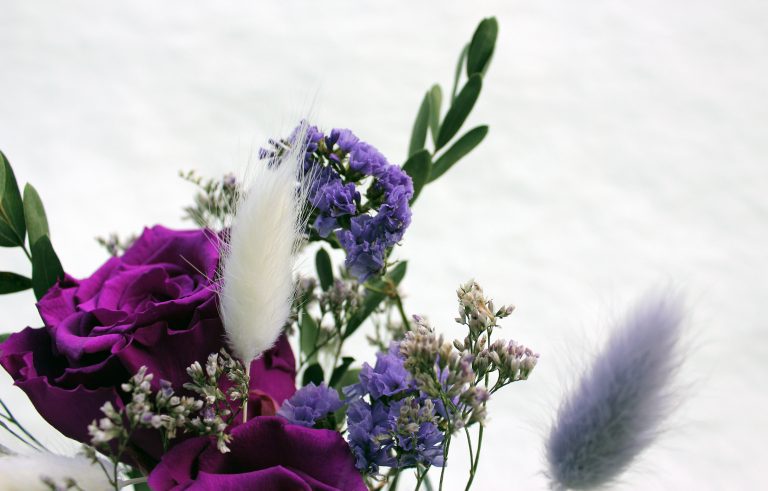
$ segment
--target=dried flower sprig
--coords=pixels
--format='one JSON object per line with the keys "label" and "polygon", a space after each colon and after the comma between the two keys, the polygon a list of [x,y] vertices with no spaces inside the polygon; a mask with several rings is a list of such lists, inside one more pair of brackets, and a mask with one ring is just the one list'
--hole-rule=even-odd
{"label": "dried flower sprig", "polygon": [[[118,478],[121,461],[129,451],[129,439],[136,429],[147,428],[159,431],[165,451],[171,440],[184,433],[201,436],[212,436],[216,438],[218,450],[223,453],[229,452],[228,444],[233,440],[226,431],[237,410],[243,406],[249,392],[249,379],[242,364],[222,349],[219,353],[210,354],[204,368],[198,361],[186,369],[192,382],[184,384],[184,388],[198,394],[201,398],[176,395],[169,381],[161,380],[159,384],[160,388],[153,396],[152,385],[153,376],[145,365],[120,388],[131,398],[122,408],[117,410],[111,402],[107,402],[100,408],[105,417],[93,421],[88,427],[92,448],[86,447],[86,454],[95,462],[102,463],[97,460],[95,450],[102,452],[113,463],[112,470],[106,472],[111,484],[118,490],[120,484]],[[230,383],[224,391],[220,386],[225,379]]]}
{"label": "dried flower sprig", "polygon": [[184,219],[192,221],[198,226],[220,231],[227,227],[231,224],[234,213],[234,205],[240,196],[241,186],[233,174],[227,174],[219,179],[202,178],[193,170],[185,172],[179,172],[179,176],[197,187],[198,191],[194,198],[193,204],[184,208]]}

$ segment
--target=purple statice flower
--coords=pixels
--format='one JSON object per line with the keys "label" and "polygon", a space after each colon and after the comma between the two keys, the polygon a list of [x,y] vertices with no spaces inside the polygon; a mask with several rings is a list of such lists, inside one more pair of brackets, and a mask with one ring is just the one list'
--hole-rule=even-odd
{"label": "purple statice flower", "polygon": [[414,467],[419,464],[442,467],[444,463],[443,443],[445,435],[439,429],[434,419],[435,408],[432,399],[422,398],[410,398],[399,401],[390,407],[390,420],[394,422],[391,445],[398,450],[398,467]]}
{"label": "purple statice flower", "polygon": [[437,425],[432,400],[421,396],[410,396],[406,398],[394,401],[374,400],[370,403],[360,398],[355,400],[348,406],[347,419],[349,434],[349,443],[356,460],[356,467],[364,473],[376,473],[380,467],[407,468],[420,464],[430,466],[444,466],[443,449],[444,435]]}
{"label": "purple statice flower", "polygon": [[[320,237],[326,238],[335,232],[336,238],[346,253],[345,266],[361,283],[384,270],[388,251],[400,241],[411,220],[409,202],[413,195],[412,179],[398,166],[390,164],[384,156],[374,146],[362,141],[349,129],[333,129],[326,135],[316,127],[303,122],[286,140],[278,141],[270,140],[271,150],[261,150],[260,157],[271,161],[303,135],[305,139],[306,152],[303,171],[312,175],[312,183],[308,193],[308,201],[313,207],[310,223]],[[363,202],[359,187],[366,187],[366,203]]]}
{"label": "purple statice flower", "polygon": [[344,393],[351,401],[347,408],[347,421],[349,432],[349,443],[355,457],[357,468],[366,473],[376,473],[381,466],[399,468],[414,467],[418,464],[440,466],[444,465],[443,452],[444,434],[437,425],[442,407],[436,401],[419,392],[409,373],[405,370],[398,343],[392,342],[388,351],[378,353],[376,363],[373,367],[365,363],[359,375],[359,383],[345,388]]}
{"label": "purple statice flower", "polygon": [[345,388],[344,393],[349,396],[360,396],[368,394],[373,399],[379,399],[385,396],[391,396],[402,392],[414,390],[415,386],[408,371],[404,368],[402,357],[398,354],[378,352],[375,366],[371,367],[367,362],[364,363],[359,375],[359,383]]}
{"label": "purple statice flower", "polygon": [[337,218],[347,215],[354,215],[360,202],[360,196],[353,183],[344,184],[338,174],[331,167],[324,167],[319,171],[310,188],[308,198],[313,207],[317,210],[318,214],[314,224],[321,236],[325,237],[338,227]]}
{"label": "purple statice flower", "polygon": [[341,408],[343,404],[340,399],[336,390],[328,387],[323,382],[317,387],[313,382],[296,392],[292,397],[283,403],[282,407],[278,410],[277,414],[283,417],[293,424],[308,427],[313,427],[327,416],[333,413]]}
{"label": "purple statice flower", "polygon": [[367,176],[374,175],[380,172],[383,167],[389,167],[390,165],[386,159],[376,148],[369,144],[364,142],[359,142],[350,151],[350,156],[349,165],[351,170]]}
{"label": "purple statice flower", "polygon": [[349,404],[346,412],[349,444],[355,458],[355,465],[361,472],[376,473],[380,466],[393,466],[396,462],[390,453],[391,445],[382,444],[381,436],[386,436],[390,430],[391,426],[389,407],[380,401],[375,401],[371,404],[360,398],[356,398]]}
{"label": "purple statice flower", "polygon": [[360,139],[349,129],[333,129],[330,134],[327,140],[332,144],[338,145],[338,148],[344,153],[348,153],[356,147]]}

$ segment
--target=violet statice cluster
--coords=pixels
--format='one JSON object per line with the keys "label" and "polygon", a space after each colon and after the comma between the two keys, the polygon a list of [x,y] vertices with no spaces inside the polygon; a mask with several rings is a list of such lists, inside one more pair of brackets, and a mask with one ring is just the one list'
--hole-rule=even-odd
{"label": "violet statice cluster", "polygon": [[335,419],[332,415],[340,409],[343,405],[336,390],[327,386],[324,382],[318,386],[311,382],[295,393],[289,400],[285,401],[277,413],[293,424],[308,427],[335,429]]}
{"label": "violet statice cluster", "polygon": [[312,207],[310,239],[323,239],[343,248],[346,253],[345,265],[348,271],[361,282],[383,271],[389,250],[401,240],[411,221],[409,202],[414,192],[411,178],[397,165],[392,165],[374,146],[362,141],[348,129],[333,129],[327,135],[314,126],[300,125],[286,141],[270,141],[271,150],[262,149],[261,158],[274,160],[275,156],[304,135],[306,149],[304,171],[314,177],[307,197]]}
{"label": "violet statice cluster", "polygon": [[441,427],[441,405],[418,390],[411,376],[404,366],[397,343],[393,343],[389,351],[378,353],[375,365],[364,364],[359,375],[359,383],[343,389],[349,403],[346,411],[349,443],[355,457],[357,468],[367,474],[378,474],[380,466],[400,469],[421,466],[444,466],[444,433]]}

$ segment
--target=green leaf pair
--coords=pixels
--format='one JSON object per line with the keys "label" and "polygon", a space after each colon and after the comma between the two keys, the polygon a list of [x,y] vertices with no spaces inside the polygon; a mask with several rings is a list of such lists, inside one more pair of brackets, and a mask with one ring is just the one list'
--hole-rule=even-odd
{"label": "green leaf pair", "polygon": [[[32,288],[38,301],[63,275],[63,268],[51,244],[48,222],[42,202],[35,188],[30,184],[25,184],[23,200],[11,166],[4,154],[0,151],[0,225],[0,247],[21,247],[30,258],[32,265],[32,279],[10,272],[0,273],[0,294],[16,292]],[[31,257],[25,246],[25,235],[31,247]]]}

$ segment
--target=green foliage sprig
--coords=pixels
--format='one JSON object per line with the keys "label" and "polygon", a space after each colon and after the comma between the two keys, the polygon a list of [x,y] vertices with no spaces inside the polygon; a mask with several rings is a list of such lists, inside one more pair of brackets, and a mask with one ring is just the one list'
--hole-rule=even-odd
{"label": "green foliage sprig", "polygon": [[60,261],[52,246],[46,214],[41,200],[36,190],[31,184],[27,183],[24,189],[23,198],[19,190],[15,175],[11,166],[4,154],[0,151],[0,247],[20,247],[31,262],[32,270],[31,278],[12,272],[0,272],[0,295],[32,289],[38,301],[58,280],[63,278],[64,274]]}
{"label": "green foliage sprig", "polygon": [[[483,125],[473,128],[454,140],[474,107],[483,86],[483,79],[489,67],[495,48],[498,31],[498,23],[495,17],[483,19],[476,29],[471,40],[462,50],[458,60],[452,88],[445,115],[441,117],[443,101],[443,91],[439,84],[433,85],[426,93],[418,110],[411,134],[408,150],[408,158],[402,167],[414,181],[414,201],[425,185],[437,179],[480,144],[488,133],[488,125]],[[462,73],[466,73],[466,80],[459,89]],[[427,134],[431,134],[431,151],[427,140]]]}

